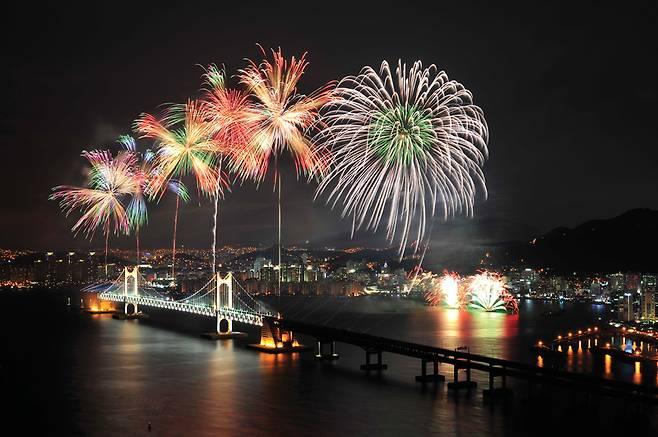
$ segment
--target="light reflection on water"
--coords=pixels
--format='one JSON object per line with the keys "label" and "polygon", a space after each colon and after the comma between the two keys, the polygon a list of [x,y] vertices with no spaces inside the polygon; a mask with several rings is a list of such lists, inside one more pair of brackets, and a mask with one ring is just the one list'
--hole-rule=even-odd
{"label": "light reflection on water", "polygon": [[[154,321],[117,321],[108,316],[83,316],[71,313],[63,324],[61,313],[54,317],[48,310],[43,316],[45,323],[58,331],[53,335],[67,340],[39,345],[53,361],[48,366],[59,370],[50,372],[47,380],[31,381],[38,389],[52,394],[57,414],[75,425],[84,434],[123,433],[129,435],[145,433],[147,421],[152,421],[155,433],[179,435],[202,434],[287,435],[299,433],[301,423],[303,434],[389,435],[434,433],[466,435],[488,434],[509,436],[509,421],[523,423],[523,416],[506,416],[515,412],[483,405],[480,395],[452,399],[442,385],[421,387],[412,380],[420,371],[418,360],[384,354],[389,370],[380,376],[363,374],[358,369],[364,358],[361,348],[338,344],[339,361],[331,363],[316,363],[311,352],[306,355],[272,355],[245,349],[245,342],[214,342],[198,338],[199,328],[185,330],[156,325]],[[545,365],[528,348],[539,338],[548,338],[567,329],[576,329],[598,313],[588,307],[576,308],[572,317],[546,318],[541,316],[548,306],[535,301],[531,309],[518,315],[440,309],[405,301],[364,299],[351,301],[325,300],[322,306],[315,300],[283,302],[297,307],[299,319],[305,316],[304,305],[313,311],[306,321],[314,323],[331,320],[331,325],[449,348],[468,346],[472,352]],[[607,377],[625,376],[633,381],[645,376],[633,366],[613,364],[607,356],[602,371]],[[488,386],[487,375],[474,371],[473,376],[481,388]],[[249,330],[251,342],[258,340],[258,329],[236,327]],[[583,367],[588,353],[579,348],[569,356],[583,356]],[[450,377],[453,368],[441,365],[441,372]],[[67,390],[58,390],[50,386],[62,382]],[[23,320],[14,320],[15,327],[25,325]],[[528,429],[520,428],[519,435],[528,435]],[[27,347],[16,341],[14,348]]]}

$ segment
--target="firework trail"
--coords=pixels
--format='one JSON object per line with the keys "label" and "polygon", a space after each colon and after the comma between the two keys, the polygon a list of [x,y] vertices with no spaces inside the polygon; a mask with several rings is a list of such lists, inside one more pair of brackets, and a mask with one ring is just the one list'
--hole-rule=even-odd
{"label": "firework trail", "polygon": [[[213,128],[211,124],[206,121],[204,112],[200,104],[194,101],[190,101],[183,105],[173,105],[166,110],[164,116],[160,119],[146,113],[141,115],[135,122],[135,129],[142,137],[154,140],[157,151],[153,167],[157,177],[153,178],[149,186],[149,193],[151,197],[160,198],[173,178],[181,178],[186,175],[191,174],[195,177],[198,194],[214,195],[219,192],[223,193],[223,188],[227,186],[222,174],[215,168],[217,156],[215,152],[217,148],[212,136]],[[172,276],[175,280],[176,235],[177,231],[180,196],[177,195],[174,219],[174,229],[172,243]]]}
{"label": "firework trail", "polygon": [[399,255],[403,256],[408,241],[423,241],[428,217],[433,216],[439,202],[444,220],[458,213],[472,214],[477,188],[481,188],[486,196],[485,178],[481,168],[487,156],[488,129],[481,109],[473,103],[472,94],[459,83],[449,79],[445,71],[438,72],[434,64],[425,69],[418,60],[410,68],[398,61],[395,76],[386,60],[378,71],[364,66],[359,75],[343,78],[334,92],[336,98],[325,105],[325,127],[316,138],[332,151],[332,165],[317,189],[316,198],[328,191],[327,203],[333,206],[342,201],[342,216],[353,216],[353,231],[362,228],[376,231],[383,219],[386,223],[387,237],[391,243],[399,237]]}
{"label": "firework trail", "polygon": [[[306,134],[317,127],[319,120],[319,109],[333,100],[331,83],[307,95],[297,93],[297,85],[308,64],[305,53],[298,60],[294,57],[287,61],[280,50],[271,50],[273,60],[264,59],[260,64],[250,61],[246,69],[240,70],[238,75],[240,82],[246,86],[253,101],[247,108],[245,122],[248,127],[249,139],[241,160],[239,155],[233,157],[233,169],[243,180],[250,179],[259,183],[264,177],[268,169],[270,158],[274,157],[276,165],[274,187],[278,189],[278,198],[279,296],[281,285],[281,175],[278,169],[278,157],[285,149],[293,156],[298,178],[301,174],[308,178],[317,177],[325,172],[328,156],[324,147],[318,147]],[[264,57],[268,56],[261,47]]]}
{"label": "firework trail", "polygon": [[124,198],[135,192],[135,182],[132,173],[135,163],[134,155],[127,153],[120,153],[114,158],[109,151],[92,150],[82,152],[82,156],[89,162],[90,167],[87,187],[61,186],[54,187],[50,200],[59,200],[61,209],[68,215],[79,210],[82,214],[71,229],[76,235],[82,231],[88,238],[92,238],[96,230],[101,228],[105,236],[105,269],[107,274],[108,241],[110,232],[128,234],[130,230],[130,218],[122,202]]}
{"label": "firework trail", "polygon": [[518,312],[518,305],[515,299],[506,289],[503,279],[499,274],[485,271],[483,271],[469,278],[468,287],[472,306],[488,312],[511,310],[514,314]]}
{"label": "firework trail", "polygon": [[[218,165],[219,173],[221,170],[224,156],[229,157],[228,162],[234,165],[232,171],[239,173],[246,168],[253,169],[257,167],[255,156],[249,152],[248,145],[252,134],[255,130],[256,126],[247,119],[247,113],[250,105],[247,92],[226,88],[225,72],[214,65],[210,65],[204,74],[206,89],[204,95],[200,100],[200,104],[205,120],[209,123],[216,148],[215,153],[219,156]],[[216,253],[219,200],[221,193],[221,178],[217,178],[214,195],[214,201],[212,255],[212,270],[214,276],[216,269]]]}
{"label": "firework trail", "polygon": [[[140,229],[147,224],[148,220],[147,199],[154,180],[159,177],[154,168],[154,153],[148,149],[143,152],[138,152],[135,139],[129,135],[121,135],[117,141],[125,150],[121,153],[133,154],[132,162],[133,166],[130,170],[130,175],[133,180],[132,186],[133,190],[130,194],[130,201],[126,209],[130,230],[134,231],[136,240],[136,260],[138,265],[140,262]],[[189,198],[186,187],[180,181],[172,179],[165,184],[167,190],[182,198],[186,203]]]}
{"label": "firework trail", "polygon": [[145,193],[147,189],[151,172],[149,166],[149,162],[137,152],[135,139],[128,135],[123,135],[118,138],[117,142],[125,149],[124,153],[133,155],[133,166],[131,169],[130,174],[133,180],[133,191],[130,193],[131,199],[126,209],[130,230],[134,230],[136,242],[136,263],[140,264],[140,256],[139,233],[141,227],[147,224],[148,220],[148,214]]}

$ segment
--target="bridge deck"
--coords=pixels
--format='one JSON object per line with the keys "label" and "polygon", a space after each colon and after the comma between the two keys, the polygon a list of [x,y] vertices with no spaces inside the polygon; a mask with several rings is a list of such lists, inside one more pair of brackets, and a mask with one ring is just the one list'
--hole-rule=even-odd
{"label": "bridge deck", "polygon": [[243,310],[236,308],[221,307],[216,310],[211,305],[203,305],[179,301],[159,299],[145,296],[106,292],[99,295],[99,299],[117,302],[122,302],[134,304],[141,306],[154,307],[195,314],[211,317],[216,317],[225,318],[230,320],[258,326],[262,326],[262,319],[267,314],[261,314]]}
{"label": "bridge deck", "polygon": [[589,392],[596,392],[612,396],[630,396],[650,402],[658,404],[658,387],[644,386],[596,377],[588,374],[575,373],[557,369],[544,367],[476,354],[375,336],[363,333],[317,325],[285,319],[271,319],[273,323],[284,329],[312,336],[323,341],[335,341],[355,345],[368,350],[375,350],[432,361],[437,361],[453,365],[459,368],[469,368],[499,375],[506,375],[522,379],[570,386],[580,388]]}

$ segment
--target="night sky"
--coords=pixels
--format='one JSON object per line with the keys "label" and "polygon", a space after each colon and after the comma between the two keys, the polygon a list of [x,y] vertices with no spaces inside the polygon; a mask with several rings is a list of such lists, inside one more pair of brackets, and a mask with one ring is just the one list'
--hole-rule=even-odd
{"label": "night sky", "polygon": [[[91,244],[69,233],[73,221],[60,215],[56,202],[47,201],[51,186],[84,183],[82,149],[113,147],[117,136],[129,131],[133,118],[166,102],[181,102],[198,94],[202,64],[224,64],[231,74],[245,65],[244,57],[258,58],[257,42],[268,48],[281,46],[287,56],[308,51],[310,64],[299,91],[307,93],[325,82],[358,72],[365,65],[378,67],[382,60],[433,63],[474,92],[475,102],[483,108],[490,130],[490,158],[485,167],[490,199],[477,202],[474,219],[457,219],[435,227],[434,245],[477,245],[500,241],[523,240],[561,225],[572,226],[589,219],[607,218],[637,207],[658,208],[658,149],[656,145],[657,20],[656,2],[617,2],[605,5],[582,2],[527,2],[501,9],[491,2],[380,2],[356,7],[357,2],[272,2],[249,6],[244,2],[214,2],[205,5],[185,2],[121,6],[114,1],[80,7],[57,2],[49,6],[27,5],[3,11],[3,83],[0,130],[3,151],[0,177],[3,189],[0,247],[50,249],[101,247],[99,236]],[[343,243],[349,239],[350,222],[312,198],[315,185],[296,180],[289,161],[283,180],[284,242]],[[233,189],[221,206],[220,242],[271,242],[275,241],[276,205],[270,176],[257,191],[252,183]],[[209,202],[194,199],[181,210],[179,240],[183,246],[206,247],[210,244],[211,208]],[[174,205],[169,199],[151,207],[149,227],[144,234],[145,246],[168,246]],[[360,233],[356,241],[384,245],[385,235]],[[132,239],[116,239],[113,246],[132,246]]]}

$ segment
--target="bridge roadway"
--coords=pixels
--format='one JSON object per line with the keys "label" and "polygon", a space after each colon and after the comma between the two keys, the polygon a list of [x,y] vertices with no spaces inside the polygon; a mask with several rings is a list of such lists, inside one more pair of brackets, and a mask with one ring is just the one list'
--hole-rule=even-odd
{"label": "bridge roadway", "polygon": [[100,299],[123,303],[133,304],[141,306],[161,308],[212,317],[217,317],[224,318],[239,322],[258,326],[262,326],[262,315],[260,314],[235,308],[221,307],[216,310],[211,305],[202,305],[184,302],[138,295],[128,295],[106,292],[100,295]]}
{"label": "bridge roadway", "polygon": [[[470,383],[470,369],[489,373],[489,390],[494,389],[493,377],[502,377],[504,387],[506,376],[534,382],[568,386],[588,392],[615,397],[631,398],[658,405],[658,388],[602,378],[587,374],[570,372],[471,353],[430,346],[341,329],[284,319],[264,318],[282,329],[315,337],[319,344],[330,342],[340,342],[361,347],[366,351],[366,361],[369,362],[369,354],[378,353],[379,363],[381,367],[381,352],[386,352],[421,359],[423,377],[425,377],[425,365],[430,362],[434,364],[434,371],[437,376],[437,362],[454,365],[454,381],[458,383],[458,369],[466,369],[468,381]],[[465,384],[471,387],[475,384]]]}

